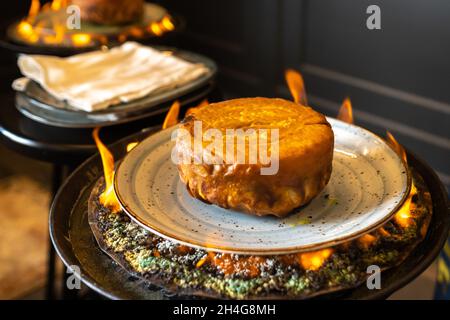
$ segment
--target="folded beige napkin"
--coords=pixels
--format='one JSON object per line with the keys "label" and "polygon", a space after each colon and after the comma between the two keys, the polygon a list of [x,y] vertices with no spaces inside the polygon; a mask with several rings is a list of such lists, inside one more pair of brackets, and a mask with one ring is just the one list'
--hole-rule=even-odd
{"label": "folded beige napkin", "polygon": [[[60,100],[64,100],[77,109],[89,112],[107,108],[108,106],[137,99],[155,92],[176,87],[191,81],[208,72],[208,70],[204,65],[191,63],[166,52],[162,52],[134,42],[127,42],[120,46],[106,51],[98,51],[80,54],[66,58],[38,55],[21,55],[17,61],[22,75],[37,82],[48,92]],[[19,79],[14,87],[19,90],[23,84],[23,80]]]}

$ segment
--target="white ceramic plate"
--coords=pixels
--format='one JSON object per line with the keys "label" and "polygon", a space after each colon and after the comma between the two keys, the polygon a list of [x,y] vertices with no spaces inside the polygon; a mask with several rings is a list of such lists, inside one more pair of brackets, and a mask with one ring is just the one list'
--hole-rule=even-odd
{"label": "white ceramic plate", "polygon": [[335,136],[335,146],[332,176],[326,188],[308,205],[299,209],[285,218],[267,217],[259,217],[237,212],[206,204],[190,196],[185,186],[179,179],[177,169],[170,156],[174,143],[170,139],[173,128],[156,133],[142,142],[125,157],[117,169],[115,177],[115,191],[123,208],[131,218],[145,228],[165,238],[187,245],[217,251],[244,254],[280,254],[313,250],[323,248],[353,239],[380,226],[390,218],[402,203],[409,192],[410,180],[407,169],[396,153],[379,137],[362,128],[333,119],[328,119],[332,126]]}

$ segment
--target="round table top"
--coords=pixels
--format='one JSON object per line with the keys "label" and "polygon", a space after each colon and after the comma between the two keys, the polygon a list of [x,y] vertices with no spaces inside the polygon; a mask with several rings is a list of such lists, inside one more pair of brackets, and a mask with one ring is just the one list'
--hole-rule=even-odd
{"label": "round table top", "polygon": [[[0,141],[12,149],[29,157],[48,162],[66,165],[77,164],[91,155],[96,152],[97,148],[92,137],[92,128],[80,129],[55,127],[42,124],[28,118],[18,111],[15,106],[15,92],[9,92],[0,94],[0,100],[2,105],[0,108]],[[100,137],[105,144],[109,144],[131,134],[151,126],[161,125],[164,119],[165,115],[172,102],[168,102],[165,107],[160,109],[161,113],[145,118],[118,125],[104,127],[100,132]],[[183,110],[198,103],[207,96],[214,84],[210,82],[208,90],[204,90],[202,94],[189,94],[179,99],[182,106]]]}

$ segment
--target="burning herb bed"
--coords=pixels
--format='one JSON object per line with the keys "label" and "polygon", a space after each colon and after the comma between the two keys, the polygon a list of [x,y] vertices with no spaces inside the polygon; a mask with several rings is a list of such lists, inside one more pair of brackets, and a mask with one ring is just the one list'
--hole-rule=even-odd
{"label": "burning herb bed", "polygon": [[356,287],[368,279],[367,266],[376,265],[385,270],[400,264],[424,237],[427,231],[432,213],[431,197],[427,187],[419,174],[412,168],[412,175],[415,189],[394,218],[377,231],[341,245],[309,253],[271,256],[247,256],[231,254],[214,253],[183,246],[150,233],[133,222],[122,212],[114,213],[99,203],[99,195],[104,188],[104,180],[100,178],[90,195],[88,217],[90,226],[100,247],[115,261],[134,276],[178,294],[216,298],[242,299],[257,298],[306,298],[345,289]]}
{"label": "burning herb bed", "polygon": [[[167,291],[178,296],[235,299],[298,299],[315,297],[368,298],[385,298],[420,274],[435,259],[447,238],[450,222],[446,193],[438,178],[430,168],[400,146],[389,133],[387,139],[391,146],[408,165],[412,181],[408,196],[396,210],[388,222],[369,233],[363,233],[356,239],[316,251],[278,255],[245,255],[218,253],[179,244],[156,235],[135,223],[121,210],[114,192],[114,158],[121,159],[137,144],[148,136],[147,130],[117,142],[110,150],[100,141],[97,128],[93,135],[101,154],[88,160],[75,171],[58,193],[52,206],[50,218],[50,233],[57,251],[67,266],[80,265],[82,279],[92,288],[108,297],[129,299],[154,298],[154,285]],[[364,283],[371,274],[367,268],[373,264],[382,270],[382,284],[380,290],[369,290]],[[300,102],[305,97],[302,78],[294,73],[295,78],[287,77],[288,85],[292,89],[295,101]],[[169,128],[178,122],[179,104],[175,102],[163,123],[163,128]],[[352,123],[351,101],[345,101],[338,117]],[[100,178],[102,165],[105,178]]]}

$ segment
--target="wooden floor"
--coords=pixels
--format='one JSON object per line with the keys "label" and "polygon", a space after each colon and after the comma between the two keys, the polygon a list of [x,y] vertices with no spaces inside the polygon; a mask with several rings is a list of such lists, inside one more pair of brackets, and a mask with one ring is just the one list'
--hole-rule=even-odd
{"label": "wooden floor", "polygon": [[48,238],[47,233],[47,226],[48,208],[50,200],[50,195],[48,183],[50,171],[48,165],[26,159],[0,147],[0,287],[0,299],[7,299],[18,298],[42,287],[45,279]]}

